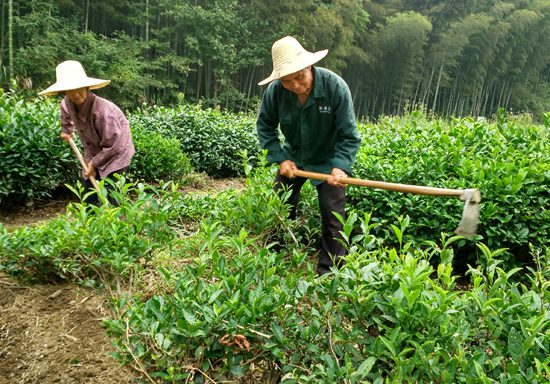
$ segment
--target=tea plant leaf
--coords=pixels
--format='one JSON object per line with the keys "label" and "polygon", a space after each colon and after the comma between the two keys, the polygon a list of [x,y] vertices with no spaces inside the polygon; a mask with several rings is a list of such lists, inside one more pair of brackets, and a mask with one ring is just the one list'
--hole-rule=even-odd
{"label": "tea plant leaf", "polygon": [[379,336],[379,338],[386,347],[391,354],[392,357],[396,359],[397,355],[395,347],[392,342],[388,339],[382,336]]}
{"label": "tea plant leaf", "polygon": [[213,293],[212,294],[209,299],[208,304],[210,305],[215,302],[218,297],[224,292],[222,289],[218,289],[220,290],[217,290]]}
{"label": "tea plant leaf", "polygon": [[183,310],[183,315],[186,321],[191,325],[193,325],[197,323],[195,316],[193,314],[186,310]]}
{"label": "tea plant leaf", "polygon": [[511,328],[508,335],[508,350],[512,358],[517,361],[522,355],[522,350],[523,338],[520,332],[517,331],[516,328]]}
{"label": "tea plant leaf", "polygon": [[278,325],[274,323],[272,323],[271,328],[275,337],[278,341],[282,343],[284,341],[283,328]]}

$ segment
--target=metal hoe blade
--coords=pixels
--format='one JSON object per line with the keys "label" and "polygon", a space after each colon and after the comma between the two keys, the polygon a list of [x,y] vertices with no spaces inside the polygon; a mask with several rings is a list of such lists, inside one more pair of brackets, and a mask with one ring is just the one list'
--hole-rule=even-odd
{"label": "metal hoe blade", "polygon": [[465,201],[462,217],[458,227],[456,228],[455,233],[459,235],[463,236],[467,238],[472,238],[476,234],[477,228],[479,221],[479,204],[481,196],[479,190],[475,189],[466,189],[460,199]]}

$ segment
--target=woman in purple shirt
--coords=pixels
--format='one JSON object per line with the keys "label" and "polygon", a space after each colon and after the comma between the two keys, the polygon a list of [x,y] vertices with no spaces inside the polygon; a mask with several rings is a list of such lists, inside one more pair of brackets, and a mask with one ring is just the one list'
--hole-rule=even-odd
{"label": "woman in purple shirt", "polygon": [[[114,174],[124,174],[128,168],[135,151],[128,122],[123,113],[115,104],[88,91],[101,88],[109,84],[111,81],[88,77],[80,63],[76,61],[64,61],[56,67],[56,82],[38,95],[55,95],[61,92],[66,95],[61,102],[61,138],[66,141],[73,138],[74,132],[76,131],[84,149],[84,159],[87,165],[87,170],[83,170],[84,184],[85,188],[93,188],[89,177],[94,177],[99,180],[104,179],[115,179]],[[99,201],[97,194],[92,194],[87,200],[88,203],[98,205]],[[108,182],[105,187],[110,187]],[[109,199],[113,203],[117,203]]]}

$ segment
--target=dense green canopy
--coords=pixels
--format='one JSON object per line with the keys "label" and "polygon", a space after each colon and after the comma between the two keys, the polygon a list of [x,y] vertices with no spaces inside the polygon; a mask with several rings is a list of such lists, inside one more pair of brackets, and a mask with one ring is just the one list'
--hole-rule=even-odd
{"label": "dense green canopy", "polygon": [[7,88],[16,86],[35,92],[53,83],[55,65],[65,59],[79,59],[91,75],[113,79],[113,84],[102,92],[126,108],[133,109],[144,103],[172,104],[184,99],[235,110],[255,110],[262,88],[256,84],[271,72],[270,48],[273,41],[287,34],[295,35],[310,51],[329,48],[329,55],[320,64],[341,74],[350,85],[358,116],[378,116],[384,114],[399,114],[421,104],[441,115],[491,115],[500,107],[519,112],[530,112],[539,117],[541,112],[550,110],[550,3],[544,0],[457,0],[453,1],[437,0],[304,0],[298,1],[266,0],[4,0],[1,9],[0,82]]}

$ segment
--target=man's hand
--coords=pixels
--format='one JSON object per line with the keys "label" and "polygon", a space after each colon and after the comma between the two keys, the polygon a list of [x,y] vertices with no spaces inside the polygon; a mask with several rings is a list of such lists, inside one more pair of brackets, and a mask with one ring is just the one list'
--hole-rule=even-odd
{"label": "man's hand", "polygon": [[96,175],[96,169],[91,160],[88,164],[88,170],[85,174],[85,176],[88,178],[97,176]]}
{"label": "man's hand", "polygon": [[66,142],[70,141],[69,140],[69,139],[73,139],[74,134],[73,133],[69,133],[61,132],[60,137]]}
{"label": "man's hand", "polygon": [[293,161],[289,160],[286,160],[282,162],[281,161],[279,169],[279,173],[284,176],[291,179],[295,177],[294,175],[294,171],[298,169],[296,165]]}
{"label": "man's hand", "polygon": [[346,177],[347,177],[347,174],[342,170],[338,168],[333,168],[331,175],[327,180],[327,183],[332,186],[337,187],[346,187],[346,184],[345,184],[341,182],[341,178]]}

